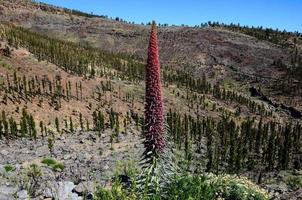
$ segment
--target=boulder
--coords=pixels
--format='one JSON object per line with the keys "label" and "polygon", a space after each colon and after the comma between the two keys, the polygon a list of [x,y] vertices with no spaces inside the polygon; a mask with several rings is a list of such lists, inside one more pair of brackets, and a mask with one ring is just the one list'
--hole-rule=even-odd
{"label": "boulder", "polygon": [[8,151],[6,150],[2,150],[0,153],[1,155],[6,156],[8,155]]}
{"label": "boulder", "polygon": [[82,182],[77,185],[73,190],[73,192],[78,194],[78,195],[82,196],[86,194],[95,192],[95,190],[94,183],[90,181],[84,181],[86,182]]}
{"label": "boulder", "polygon": [[54,182],[50,184],[50,185],[44,192],[44,197],[48,197],[47,198],[51,197],[55,199],[64,200],[82,200],[82,197],[79,197],[78,194],[72,192],[75,187],[74,183],[72,182]]}
{"label": "boulder", "polygon": [[20,190],[22,191],[18,191],[17,194],[18,200],[29,200],[29,196],[27,191],[25,190]]}
{"label": "boulder", "polygon": [[14,195],[18,192],[16,191],[18,191],[16,187],[4,186],[0,186],[0,199],[3,200],[1,199],[6,200],[14,200],[16,199]]}
{"label": "boulder", "polygon": [[282,195],[280,199],[283,200],[302,200],[302,188],[294,192],[292,192],[288,194]]}
{"label": "boulder", "polygon": [[270,192],[282,194],[286,193],[289,189],[287,185],[285,183],[281,182],[282,183],[274,184],[266,185],[266,187],[268,190]]}

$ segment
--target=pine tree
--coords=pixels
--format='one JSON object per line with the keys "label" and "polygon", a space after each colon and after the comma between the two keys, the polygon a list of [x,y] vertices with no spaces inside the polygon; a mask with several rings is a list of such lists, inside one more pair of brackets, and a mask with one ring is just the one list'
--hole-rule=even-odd
{"label": "pine tree", "polygon": [[40,121],[39,125],[40,127],[40,131],[42,135],[42,137],[44,137],[44,133],[43,135],[44,128],[43,121]]}
{"label": "pine tree", "polygon": [[109,119],[110,121],[110,125],[111,129],[113,129],[115,125],[116,120],[115,119],[115,111],[114,113],[113,108],[111,108],[110,113]]}
{"label": "pine tree", "polygon": [[55,124],[57,132],[60,133],[59,122],[58,118],[56,116],[55,120]]}
{"label": "pine tree", "polygon": [[79,116],[80,123],[81,131],[84,131],[84,127],[82,114],[81,112]]}
{"label": "pine tree", "polygon": [[77,101],[79,99],[78,96],[79,98],[78,91],[78,83],[76,81],[76,97]]}
{"label": "pine tree", "polygon": [[93,129],[97,131],[98,131],[98,126],[99,128],[98,121],[99,123],[97,111],[93,111],[92,115],[93,121]]}
{"label": "pine tree", "polygon": [[70,125],[70,129],[69,129],[71,133],[74,133],[73,121],[71,115],[69,118]]}
{"label": "pine tree", "polygon": [[125,134],[127,134],[127,128],[128,124],[127,117],[125,117],[123,121]]}
{"label": "pine tree", "polygon": [[17,124],[15,121],[11,116],[9,120],[10,131],[10,135],[13,137],[17,137],[17,131],[18,133]]}
{"label": "pine tree", "polygon": [[280,155],[280,159],[281,169],[286,170],[288,167],[290,159],[290,156],[292,148],[292,140],[290,136],[292,135],[291,130],[291,125],[287,124],[286,125],[284,129],[285,129],[282,133],[283,141],[283,145],[279,146],[281,154]]}
{"label": "pine tree", "polygon": [[0,139],[2,139],[3,135],[3,127],[1,117],[0,119]]}
{"label": "pine tree", "polygon": [[262,128],[262,118],[261,118],[259,123],[258,124],[258,128],[256,138],[255,149],[255,153],[258,154],[259,154],[261,145],[262,145],[262,139],[263,135]]}
{"label": "pine tree", "polygon": [[115,125],[116,123],[115,128],[114,132],[115,130],[115,134],[116,142],[120,141],[118,140],[120,128],[119,121],[119,116],[117,113],[115,118],[116,120]]}
{"label": "pine tree", "polygon": [[20,124],[21,130],[21,136],[23,137],[27,136],[28,132],[27,119],[27,118],[28,117],[24,116],[24,112],[21,118]]}
{"label": "pine tree", "polygon": [[98,119],[99,131],[104,131],[105,125],[104,116],[100,110],[98,113]]}
{"label": "pine tree", "polygon": [[80,94],[81,102],[83,100],[83,96],[82,87],[82,82],[80,80],[80,86],[79,84],[80,90]]}
{"label": "pine tree", "polygon": [[89,121],[86,117],[86,130],[89,131],[90,130]]}
{"label": "pine tree", "polygon": [[31,137],[35,138],[33,139],[36,140],[37,138],[37,134],[36,127],[34,119],[32,115],[30,115],[29,119],[29,123],[30,127]]}
{"label": "pine tree", "polygon": [[206,167],[207,171],[211,171],[212,170],[214,165],[213,160],[213,145],[214,141],[212,140],[214,140],[213,135],[213,130],[211,124],[211,123],[208,119],[207,121],[206,131],[207,137],[207,155],[208,161]]}
{"label": "pine tree", "polygon": [[236,154],[236,144],[237,134],[236,125],[234,121],[231,121],[230,126],[230,140],[229,157],[229,171],[232,172],[234,171],[235,160]]}
{"label": "pine tree", "polygon": [[268,170],[272,170],[274,167],[276,153],[275,155],[275,147],[276,149],[275,144],[276,136],[275,129],[275,125],[276,124],[272,123],[270,125],[271,132],[270,134],[268,143],[266,153],[267,151],[266,155],[267,167]]}

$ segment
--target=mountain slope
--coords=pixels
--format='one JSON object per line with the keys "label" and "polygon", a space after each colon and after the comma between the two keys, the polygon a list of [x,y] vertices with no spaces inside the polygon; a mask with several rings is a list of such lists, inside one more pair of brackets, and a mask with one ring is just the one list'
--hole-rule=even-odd
{"label": "mountain slope", "polygon": [[[214,82],[218,82],[224,84],[227,80],[231,80],[236,85],[244,84],[247,88],[251,86],[261,87],[262,91],[275,100],[301,109],[301,99],[298,97],[301,91],[299,76],[291,76],[292,72],[287,70],[291,65],[291,61],[294,50],[283,48],[266,41],[261,41],[253,37],[236,32],[232,32],[222,27],[195,28],[187,27],[160,27],[159,32],[160,54],[163,67],[170,67],[184,70],[200,78],[204,72]],[[118,21],[105,18],[95,17],[87,17],[80,15],[72,14],[60,8],[53,7],[46,5],[33,4],[29,1],[14,2],[4,1],[1,10],[2,14],[0,19],[3,21],[9,21],[21,26],[62,39],[91,45],[107,51],[126,53],[137,57],[143,60],[146,59],[145,55],[148,37],[148,30],[146,26],[128,24]],[[291,96],[279,94],[280,88],[297,88],[293,91],[287,91]],[[292,82],[278,81],[288,79],[289,77]],[[299,49],[297,57],[301,57],[301,52]],[[280,67],[280,61],[284,65],[288,67]],[[302,38],[298,38],[299,43]],[[297,96],[293,100],[292,96]]]}
{"label": "mountain slope", "polygon": [[[61,180],[77,179],[85,173],[92,180],[91,173],[95,173],[97,182],[103,182],[104,178],[99,174],[112,174],[115,160],[137,158],[140,153],[140,133],[143,128],[144,86],[144,76],[145,58],[149,26],[127,24],[123,22],[92,16],[47,5],[38,5],[30,1],[1,1],[0,46],[0,167],[9,164],[16,166],[22,166],[17,172],[33,163],[41,164],[42,157],[52,156],[66,165],[67,169],[62,170]],[[165,114],[172,145],[185,171],[195,172],[208,171],[219,173],[234,173],[246,176],[268,189],[273,180],[280,184],[289,184],[283,192],[287,193],[293,188],[288,181],[287,176],[282,178],[282,183],[276,177],[280,170],[293,170],[285,173],[293,174],[294,178],[300,178],[302,153],[301,116],[296,117],[291,113],[292,108],[280,103],[285,102],[300,109],[302,104],[299,88],[293,88],[300,83],[287,67],[286,63],[290,64],[292,59],[299,64],[299,51],[294,60],[291,49],[283,49],[274,44],[223,28],[159,27],[160,53],[163,67],[162,77]],[[0,175],[1,183],[9,179]],[[98,167],[102,162],[107,164],[103,167]],[[277,185],[272,191],[280,191]],[[122,153],[115,157],[116,152]]]}

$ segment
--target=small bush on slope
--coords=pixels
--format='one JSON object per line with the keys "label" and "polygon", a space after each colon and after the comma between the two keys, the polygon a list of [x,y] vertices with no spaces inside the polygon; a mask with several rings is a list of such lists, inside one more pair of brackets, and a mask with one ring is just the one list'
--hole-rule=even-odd
{"label": "small bush on slope", "polygon": [[60,163],[55,160],[56,159],[48,158],[44,158],[41,162],[41,163],[46,165],[52,169],[54,171],[58,172],[63,171],[65,167],[63,163]]}
{"label": "small bush on slope", "polygon": [[6,165],[4,166],[5,172],[9,173],[10,172],[15,171],[15,167],[11,165]]}
{"label": "small bush on slope", "polygon": [[269,199],[269,195],[265,191],[261,189],[250,181],[244,178],[239,178],[234,176],[226,175],[221,175],[217,176],[212,174],[210,174],[203,176],[189,175],[185,177],[181,178],[174,183],[169,190],[170,199],[180,200],[189,199],[200,199],[207,200],[214,199],[237,200],[264,200]]}
{"label": "small bush on slope", "polygon": [[41,163],[46,165],[49,166],[55,165],[57,163],[55,159],[51,158],[44,158],[41,162]]}
{"label": "small bush on slope", "polygon": [[289,186],[294,190],[296,190],[300,188],[302,188],[302,175],[297,176],[291,175],[287,178],[287,180],[286,181]]}

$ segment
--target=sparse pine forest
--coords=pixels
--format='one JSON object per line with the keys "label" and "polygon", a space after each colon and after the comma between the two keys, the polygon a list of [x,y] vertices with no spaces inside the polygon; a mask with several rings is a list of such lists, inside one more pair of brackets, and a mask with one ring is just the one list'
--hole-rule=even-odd
{"label": "sparse pine forest", "polygon": [[[232,24],[228,25],[210,22],[198,28],[208,27],[242,33],[274,44],[290,53],[291,57],[290,61],[282,58],[276,59],[272,65],[285,72],[283,81],[274,80],[275,86],[264,88],[257,87],[257,95],[253,96],[248,90],[242,91],[227,87],[220,81],[216,81],[206,73],[193,75],[185,69],[173,67],[166,63],[160,67],[158,51],[157,28],[153,22],[148,51],[147,62],[134,54],[112,52],[86,44],[63,40],[6,22],[0,23],[0,145],[13,145],[18,140],[30,142],[30,148],[36,148],[41,144],[46,144],[48,158],[44,158],[42,164],[50,169],[57,180],[63,180],[64,165],[54,159],[67,160],[66,155],[59,159],[57,151],[65,138],[89,137],[91,147],[95,142],[107,142],[108,146],[93,150],[98,152],[98,156],[109,155],[133,144],[138,153],[143,174],[138,172],[137,166],[122,169],[120,173],[127,174],[127,182],[117,173],[110,189],[98,188],[94,194],[95,199],[205,199],[270,199],[268,193],[241,176],[246,176],[254,182],[262,186],[264,177],[272,173],[287,171],[302,172],[302,133],[301,112],[297,109],[271,100],[262,94],[262,90],[271,92],[276,91],[293,97],[301,95],[302,60],[301,53],[301,34],[262,28],[246,27]],[[27,188],[31,197],[37,197],[38,181],[42,176],[37,165],[33,164],[29,168],[27,173],[37,182]],[[64,9],[63,12],[71,16],[84,17],[88,19],[99,18],[109,20],[104,16],[84,13],[76,10]],[[55,14],[59,8],[50,7],[46,4],[39,4],[41,10]],[[302,186],[301,182],[295,180],[295,187]],[[85,145],[85,139],[80,139],[79,145]],[[260,75],[252,80],[261,79]],[[15,171],[9,167],[6,171]],[[114,21],[125,22],[120,19]]]}
{"label": "sparse pine forest", "polygon": [[[273,111],[265,108],[264,103],[260,103],[234,91],[228,90],[217,84],[211,85],[204,76],[197,80],[185,72],[169,70],[163,70],[163,78],[165,86],[174,85],[178,86],[172,91],[175,96],[185,99],[189,109],[189,113],[180,113],[171,109],[167,113],[167,121],[176,146],[187,151],[200,151],[200,143],[203,136],[208,140],[207,153],[209,160],[207,164],[207,170],[237,172],[244,169],[255,169],[256,165],[261,170],[266,170],[296,168],[300,168],[299,155],[301,155],[301,125],[297,122],[289,122],[281,124],[273,120],[263,120],[262,118],[273,116]],[[59,66],[65,71],[87,79],[92,79],[97,76],[107,79],[89,95],[97,101],[102,101],[103,94],[107,91],[112,92],[116,90],[110,80],[119,79],[136,83],[143,79],[144,64],[124,55],[117,55],[67,42],[61,41],[20,28],[4,24],[2,24],[2,37],[7,41],[9,46],[16,48],[20,47],[27,48],[39,60],[46,60]],[[7,74],[6,79],[1,86],[2,100],[3,105],[13,102],[30,101],[37,99],[40,107],[44,100],[55,110],[60,110],[63,101],[68,102],[72,99],[78,101],[83,101],[83,96],[82,81],[73,83],[67,81],[63,84],[60,76],[49,78],[49,76],[33,77],[21,76],[15,70],[12,75]],[[8,137],[27,136],[35,139],[37,130],[31,114],[27,114],[26,109],[19,107],[20,116],[18,120],[6,115],[4,110],[1,118],[3,135]],[[109,124],[108,128],[115,129],[118,114],[111,110],[108,114],[98,110],[92,111],[88,119],[94,119],[89,123],[93,126],[84,128],[83,116],[80,112],[76,120],[80,123],[78,130],[95,130],[99,132],[105,130],[105,124]],[[207,96],[211,96],[215,99],[241,105],[232,113],[222,107],[216,107],[215,103],[207,106]],[[209,107],[212,111],[220,112],[222,116],[217,119],[203,116],[200,111]],[[248,111],[258,115],[254,117],[241,117],[240,110],[241,106],[247,107]],[[71,118],[67,116],[68,127],[60,127],[69,133],[74,131]],[[127,120],[131,119],[129,115],[123,117]],[[58,133],[63,131],[56,125]],[[175,90],[185,91],[182,95]],[[47,132],[38,134],[47,136]],[[252,159],[254,163],[247,163]],[[186,145],[190,141],[191,146]],[[52,122],[53,126],[58,123]]]}

